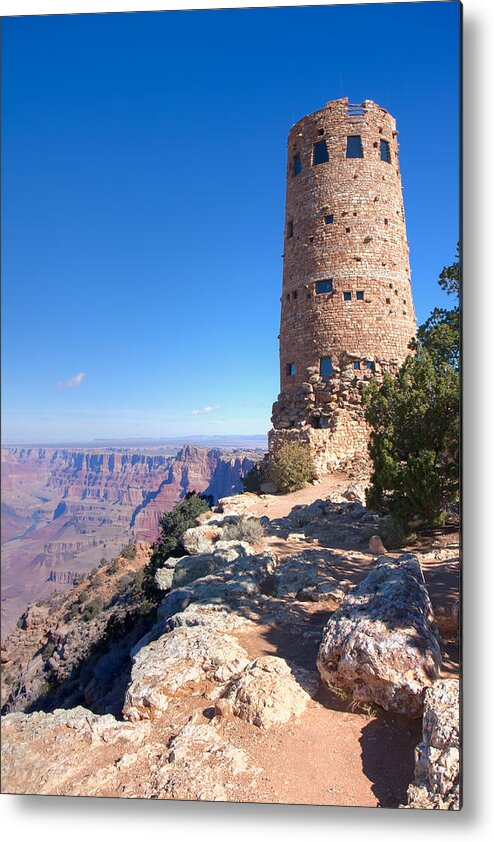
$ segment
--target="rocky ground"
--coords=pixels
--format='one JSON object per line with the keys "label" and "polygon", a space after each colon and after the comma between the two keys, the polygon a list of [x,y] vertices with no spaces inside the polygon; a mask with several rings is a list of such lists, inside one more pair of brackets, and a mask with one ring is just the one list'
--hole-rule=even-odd
{"label": "rocky ground", "polygon": [[[2,651],[8,715],[3,718],[3,791],[114,796],[373,806],[458,808],[458,730],[451,727],[458,704],[458,535],[450,530],[433,530],[396,554],[369,550],[383,524],[360,503],[361,488],[347,489],[349,479],[335,475],[292,495],[242,495],[225,499],[217,511],[183,536],[188,555],[169,562],[157,577],[164,594],[157,613],[135,612],[140,600],[137,585],[112,602],[116,572],[100,571],[100,614],[83,619],[87,603],[78,593],[92,584],[79,585],[72,593],[74,618],[68,620],[66,604],[51,608],[37,622],[29,611]],[[148,557],[142,545],[133,560],[122,559],[118,577],[137,573]],[[109,640],[103,636],[112,615],[117,634]],[[53,686],[39,688],[47,669]],[[83,624],[86,644],[80,643]]]}

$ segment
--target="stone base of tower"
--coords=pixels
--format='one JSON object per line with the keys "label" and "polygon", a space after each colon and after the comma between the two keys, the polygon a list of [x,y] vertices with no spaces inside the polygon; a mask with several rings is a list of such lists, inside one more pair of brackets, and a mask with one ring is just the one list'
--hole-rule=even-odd
{"label": "stone base of tower", "polygon": [[310,450],[317,478],[335,471],[344,470],[361,477],[370,475],[371,462],[368,452],[369,428],[365,420],[361,397],[361,387],[371,376],[357,377],[349,374],[345,377],[324,382],[320,377],[312,378],[317,382],[303,384],[302,388],[293,392],[281,394],[273,406],[272,422],[274,427],[268,434],[269,454],[271,458],[284,443],[297,441],[306,444]]}
{"label": "stone base of tower", "polygon": [[310,427],[295,428],[281,430],[271,429],[268,434],[269,457],[273,457],[280,447],[288,442],[301,442],[309,448],[314,466],[316,478],[321,478],[330,473],[343,470],[353,475],[363,476],[370,474],[370,462],[367,449],[368,435],[368,429],[365,422],[361,425],[355,425],[354,419],[344,418],[344,412],[333,429],[314,429]]}

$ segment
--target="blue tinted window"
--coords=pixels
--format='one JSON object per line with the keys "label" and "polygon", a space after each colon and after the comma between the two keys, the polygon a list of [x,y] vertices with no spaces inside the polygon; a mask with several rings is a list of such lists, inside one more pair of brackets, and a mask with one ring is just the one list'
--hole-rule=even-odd
{"label": "blue tinted window", "polygon": [[345,301],[350,301],[352,297],[352,295],[351,291],[346,291],[343,293],[343,297]]}
{"label": "blue tinted window", "polygon": [[325,224],[333,224],[334,220],[334,216],[332,214],[330,215],[326,215],[325,218]]}
{"label": "blue tinted window", "polygon": [[374,362],[370,361],[367,361],[366,364],[366,369],[374,371]]}
{"label": "blue tinted window", "polygon": [[347,136],[347,145],[346,158],[363,158],[363,151],[361,137],[362,136],[357,135],[353,136]]}
{"label": "blue tinted window", "polygon": [[299,154],[296,154],[293,163],[293,174],[294,176],[298,175],[301,171],[302,167],[301,163],[301,159]]}
{"label": "blue tinted window", "polygon": [[329,161],[329,154],[327,148],[326,141],[322,141],[314,144],[313,149],[313,165],[321,164]]}
{"label": "blue tinted window", "polygon": [[356,296],[357,300],[364,300],[364,292],[362,291],[357,291]]}
{"label": "blue tinted window", "polygon": [[288,363],[286,367],[286,372],[288,376],[292,376],[296,374],[296,364],[294,363]]}
{"label": "blue tinted window", "polygon": [[333,291],[333,283],[331,279],[316,281],[316,294],[328,293]]}
{"label": "blue tinted window", "polygon": [[380,156],[383,161],[390,163],[391,161],[390,145],[388,141],[381,139],[380,142]]}
{"label": "blue tinted window", "polygon": [[360,368],[361,366],[359,361],[355,361],[353,365],[353,368],[356,370],[360,370]]}
{"label": "blue tinted window", "polygon": [[329,357],[324,357],[320,358],[320,372],[321,376],[326,377],[332,377],[332,366],[331,357],[327,356]]}

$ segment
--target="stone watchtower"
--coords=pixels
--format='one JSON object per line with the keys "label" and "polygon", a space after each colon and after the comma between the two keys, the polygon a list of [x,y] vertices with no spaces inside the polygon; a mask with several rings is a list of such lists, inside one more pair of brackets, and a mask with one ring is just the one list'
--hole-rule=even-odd
{"label": "stone watchtower", "polygon": [[370,100],[351,106],[346,98],[329,102],[326,107],[300,120],[290,130],[288,141],[286,212],[280,342],[281,392],[273,408],[269,445],[271,454],[286,440],[301,440],[310,446],[317,472],[321,474],[367,458],[367,430],[360,398],[362,383],[396,370],[409,352],[408,345],[416,332],[395,120],[388,112]]}

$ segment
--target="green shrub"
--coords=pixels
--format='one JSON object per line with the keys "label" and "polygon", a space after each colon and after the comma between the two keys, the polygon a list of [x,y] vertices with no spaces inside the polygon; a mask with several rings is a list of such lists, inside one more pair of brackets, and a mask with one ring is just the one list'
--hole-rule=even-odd
{"label": "green shrub", "polygon": [[89,598],[88,594],[86,590],[85,590],[81,592],[79,596],[79,603],[82,603],[80,604],[87,602]]}
{"label": "green shrub", "polygon": [[92,619],[98,615],[101,611],[103,607],[103,603],[100,598],[96,598],[89,603],[88,603],[81,617],[86,621]]}
{"label": "green shrub", "polygon": [[284,494],[301,488],[315,477],[314,467],[309,447],[301,442],[285,442],[271,457],[271,477],[278,490]]}
{"label": "green shrub", "polygon": [[134,574],[133,585],[134,593],[137,595],[141,594],[143,590],[144,579],[145,573],[144,568],[139,570]]}
{"label": "green shrub", "polygon": [[163,514],[160,519],[161,532],[157,542],[153,545],[153,553],[143,572],[143,581],[142,585],[143,591],[148,599],[155,602],[162,598],[162,592],[156,589],[154,579],[156,572],[170,556],[180,556],[186,552],[181,544],[181,538],[186,530],[196,525],[197,516],[211,509],[213,501],[212,496],[200,495],[195,492],[188,492],[183,500],[176,504],[172,510]]}
{"label": "green shrub", "polygon": [[136,553],[135,547],[131,544],[127,544],[120,552],[120,556],[128,560],[134,560]]}
{"label": "green shrub", "polygon": [[41,652],[41,656],[43,663],[46,663],[52,656],[55,650],[55,645],[52,643],[47,643]]}
{"label": "green shrub", "polygon": [[[443,525],[448,507],[458,499],[459,487],[459,405],[460,401],[459,364],[459,312],[457,307],[450,311],[436,309],[418,332],[418,337],[412,346],[415,353],[407,358],[394,378],[388,373],[384,375],[382,385],[375,380],[362,390],[366,419],[371,428],[369,450],[373,465],[370,486],[367,493],[367,503],[371,508],[389,512],[398,530],[409,531],[414,521],[438,525]],[[458,294],[460,281],[459,263],[442,271],[440,282],[447,292]]]}

